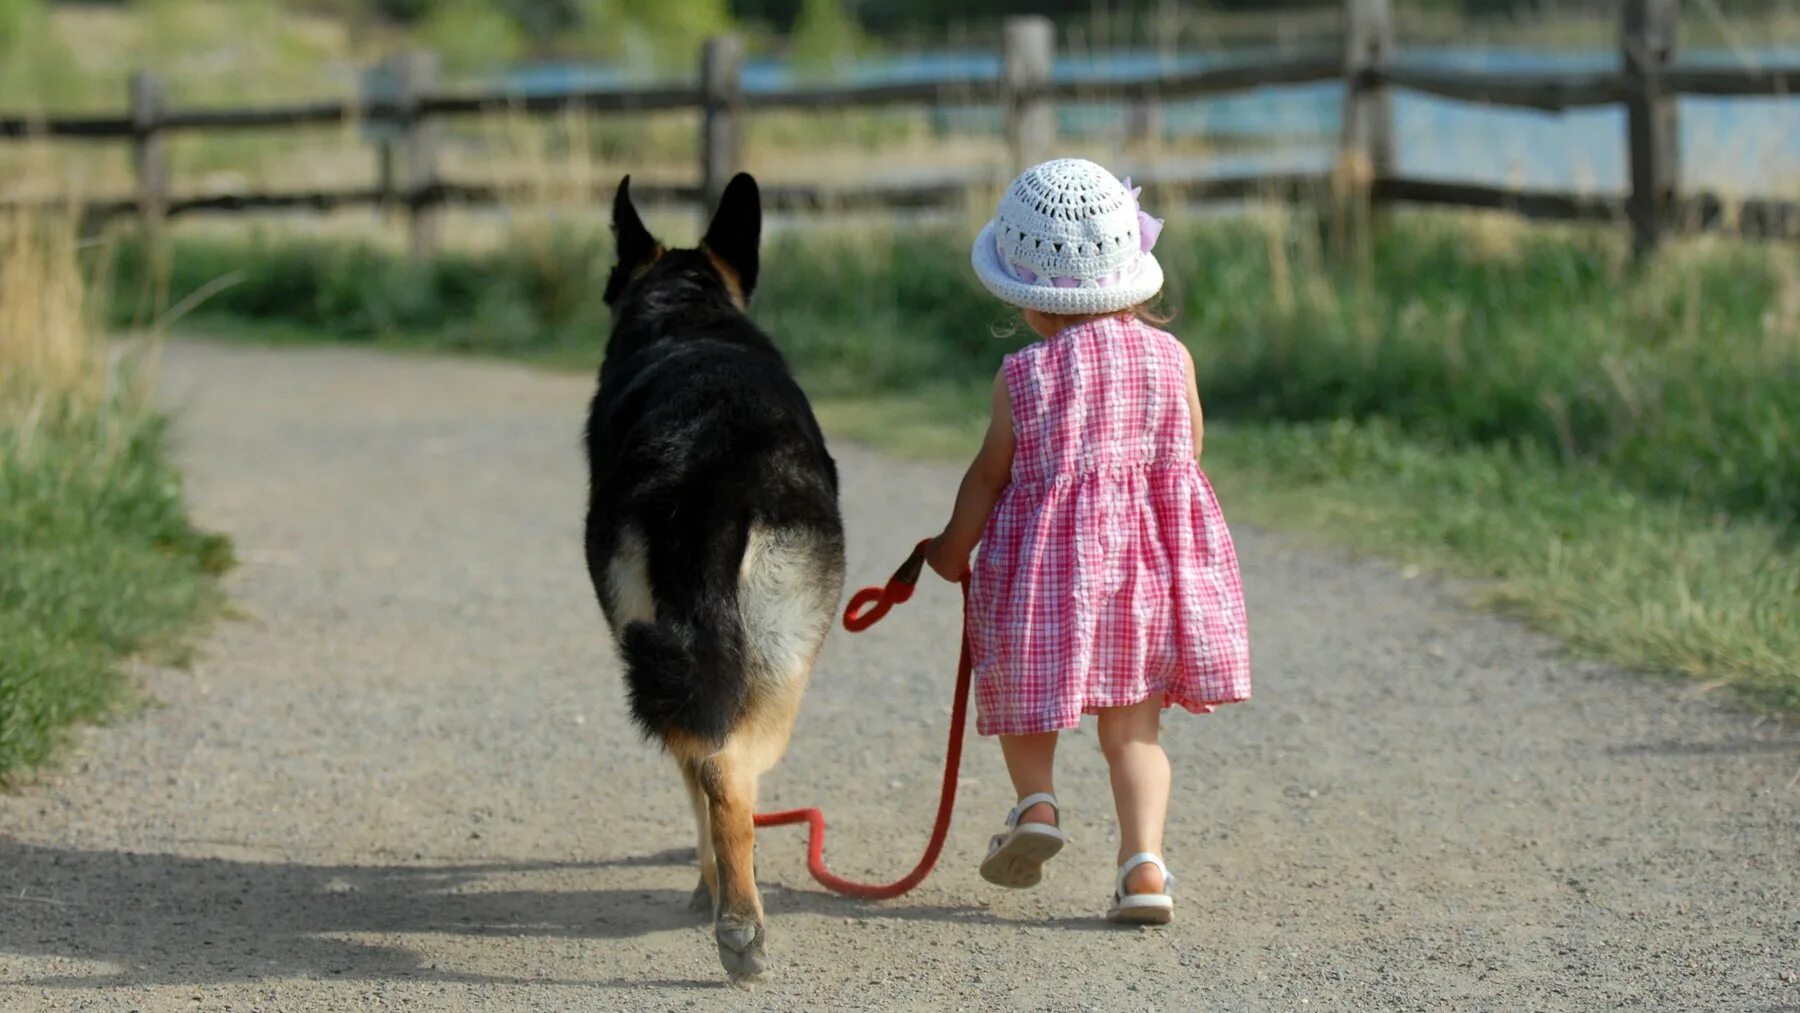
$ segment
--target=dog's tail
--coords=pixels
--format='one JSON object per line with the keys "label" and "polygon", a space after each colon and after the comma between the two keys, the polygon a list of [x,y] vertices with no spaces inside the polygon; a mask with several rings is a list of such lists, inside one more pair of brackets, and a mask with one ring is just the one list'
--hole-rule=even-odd
{"label": "dog's tail", "polygon": [[658,587],[658,617],[653,621],[633,621],[626,626],[620,639],[632,716],[646,734],[670,743],[679,737],[714,745],[721,744],[746,709],[750,682],[738,596],[738,572],[747,542],[747,523],[739,522],[714,527],[703,525],[686,529],[708,532],[699,546],[651,538],[652,552],[661,550],[679,553],[701,565],[679,568],[693,577],[687,587]]}

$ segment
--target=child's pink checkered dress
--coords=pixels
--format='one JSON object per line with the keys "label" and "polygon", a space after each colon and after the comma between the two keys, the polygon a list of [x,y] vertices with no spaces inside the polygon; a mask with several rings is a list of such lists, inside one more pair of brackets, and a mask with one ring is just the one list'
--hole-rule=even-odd
{"label": "child's pink checkered dress", "polygon": [[1012,478],[987,525],[972,583],[971,626],[980,734],[1031,734],[1075,726],[1084,712],[1135,704],[1153,695],[1197,713],[1251,696],[1247,625],[1236,557],[1216,496],[1194,460],[1183,351],[1172,336],[1127,317],[1110,317],[1073,327],[1009,356],[1004,367],[1016,439]]}

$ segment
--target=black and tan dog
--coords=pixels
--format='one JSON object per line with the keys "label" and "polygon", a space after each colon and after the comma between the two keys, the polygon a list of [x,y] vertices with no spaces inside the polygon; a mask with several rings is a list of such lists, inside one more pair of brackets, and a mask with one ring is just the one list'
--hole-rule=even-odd
{"label": "black and tan dog", "polygon": [[586,431],[592,482],[585,545],[590,576],[624,658],[632,716],[645,733],[667,746],[686,781],[698,827],[700,876],[694,903],[712,906],[720,962],[734,977],[758,974],[765,968],[763,914],[754,876],[752,819],[758,778],[783,754],[816,656],[834,617],[843,582],[843,538],[836,470],[808,402],[774,344],[743,312],[757,280],[761,213],[757,183],[742,173],[731,181],[699,249],[666,250],[645,229],[622,180],[612,210],[618,257],[605,293],[614,321]]}

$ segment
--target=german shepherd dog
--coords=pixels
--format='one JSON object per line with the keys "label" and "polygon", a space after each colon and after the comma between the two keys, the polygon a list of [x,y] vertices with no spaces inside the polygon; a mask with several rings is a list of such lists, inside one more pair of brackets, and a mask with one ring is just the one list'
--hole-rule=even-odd
{"label": "german shepherd dog", "polygon": [[759,974],[765,967],[763,911],[754,876],[752,819],[758,778],[783,755],[815,660],[834,618],[844,579],[844,544],[836,469],[809,404],[773,342],[744,315],[759,272],[760,191],[750,175],[731,180],[699,248],[667,250],[645,229],[622,179],[612,208],[617,257],[604,296],[614,319],[585,436],[592,480],[585,538],[588,571],[623,658],[632,718],[645,734],[660,741],[680,766],[697,823],[700,875],[693,906],[712,910],[720,963],[734,978]]}

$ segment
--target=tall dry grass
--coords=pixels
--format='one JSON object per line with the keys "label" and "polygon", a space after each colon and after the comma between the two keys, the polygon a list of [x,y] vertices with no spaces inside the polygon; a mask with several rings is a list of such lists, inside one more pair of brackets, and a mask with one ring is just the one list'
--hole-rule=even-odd
{"label": "tall dry grass", "polygon": [[102,715],[121,695],[123,657],[180,643],[181,634],[216,600],[213,576],[231,560],[225,540],[196,530],[186,517],[179,479],[167,458],[164,422],[150,400],[156,345],[145,341],[121,353],[110,348],[87,272],[106,260],[79,247],[71,220],[16,214],[0,218],[0,779],[49,755],[70,723]]}
{"label": "tall dry grass", "polygon": [[148,399],[160,345],[152,335],[115,347],[106,338],[105,301],[90,294],[110,287],[110,256],[107,249],[83,250],[72,215],[13,212],[0,218],[0,437],[1,451],[18,456],[39,451],[46,442],[80,433],[94,455],[115,455],[130,443],[133,431],[151,412]]}
{"label": "tall dry grass", "polygon": [[107,389],[106,357],[88,301],[73,230],[65,224],[14,212],[0,219],[0,406],[13,428],[36,429],[47,416],[98,409]]}

